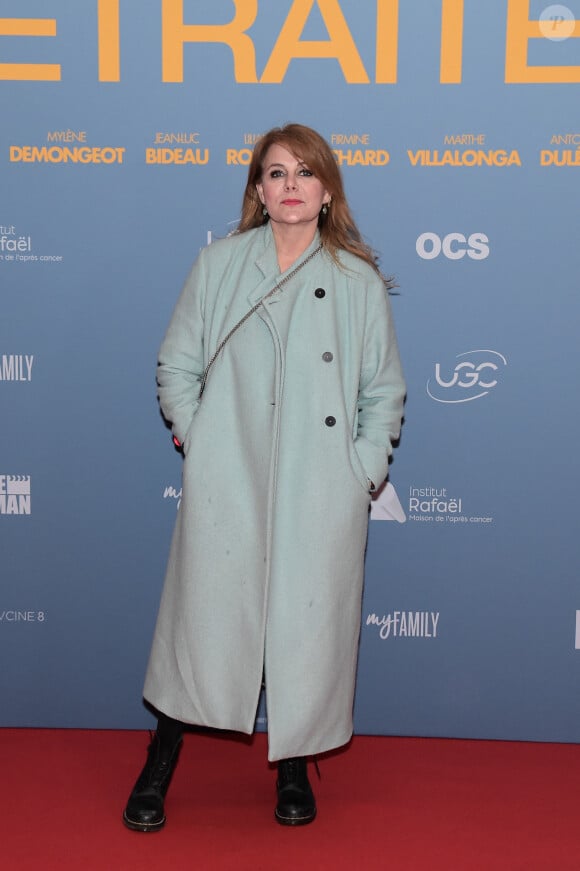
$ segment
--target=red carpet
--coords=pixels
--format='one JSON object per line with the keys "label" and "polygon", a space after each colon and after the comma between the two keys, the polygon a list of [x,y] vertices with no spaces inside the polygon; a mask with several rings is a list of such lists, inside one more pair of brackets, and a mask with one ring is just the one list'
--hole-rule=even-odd
{"label": "red carpet", "polygon": [[312,776],[319,811],[317,821],[303,828],[282,828],[273,819],[275,771],[267,765],[265,735],[246,740],[208,735],[188,735],[166,805],[168,821],[164,830],[155,834],[134,833],[123,828],[121,815],[125,800],[144,761],[148,737],[144,732],[128,732],[4,729],[0,732],[3,791],[0,836],[0,867],[5,871],[110,871],[215,871],[334,871],[368,869],[404,871],[580,871],[580,748],[574,745],[558,745],[418,739],[356,737],[347,750],[324,756],[320,762],[322,781]]}

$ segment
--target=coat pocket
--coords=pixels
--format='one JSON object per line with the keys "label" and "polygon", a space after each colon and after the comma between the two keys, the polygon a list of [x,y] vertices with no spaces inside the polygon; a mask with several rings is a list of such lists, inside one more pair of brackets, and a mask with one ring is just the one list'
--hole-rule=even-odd
{"label": "coat pocket", "polygon": [[358,454],[356,447],[356,440],[350,439],[349,444],[350,463],[354,476],[359,484],[368,495],[370,496],[369,478]]}

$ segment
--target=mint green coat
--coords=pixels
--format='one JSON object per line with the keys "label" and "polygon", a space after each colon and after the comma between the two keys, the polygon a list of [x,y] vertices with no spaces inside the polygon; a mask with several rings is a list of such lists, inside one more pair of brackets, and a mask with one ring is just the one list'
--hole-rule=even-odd
{"label": "mint green coat", "polygon": [[[183,490],[145,684],[144,696],[160,711],[189,723],[252,733],[263,675],[265,671],[270,760],[314,754],[345,744],[352,734],[352,717],[369,504],[369,479],[378,485],[386,478],[392,441],[398,436],[403,407],[404,387],[388,297],[380,277],[362,260],[344,252],[340,269],[324,250],[261,307],[229,341],[211,369],[203,397],[198,400],[200,379],[209,358],[228,331],[280,279],[272,231],[269,225],[213,243],[199,254],[180,296],[159,354],[158,380],[161,409],[184,447]],[[304,257],[319,244],[318,236]]]}

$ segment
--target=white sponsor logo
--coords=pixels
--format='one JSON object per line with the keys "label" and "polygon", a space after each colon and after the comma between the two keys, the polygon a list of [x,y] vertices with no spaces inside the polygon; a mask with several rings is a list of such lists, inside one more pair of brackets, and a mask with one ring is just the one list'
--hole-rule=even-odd
{"label": "white sponsor logo", "polygon": [[575,649],[580,650],[580,610],[576,610],[576,626],[575,645]]}
{"label": "white sponsor logo", "polygon": [[410,637],[432,639],[437,638],[437,634],[440,612],[420,611],[400,611],[396,610],[379,617],[376,613],[368,614],[365,625],[377,627],[381,639]]}
{"label": "white sponsor logo", "polygon": [[422,259],[429,260],[435,259],[442,254],[449,260],[462,260],[466,255],[473,260],[482,260],[487,258],[490,253],[489,238],[484,233],[478,232],[472,233],[467,239],[464,234],[455,232],[448,234],[442,238],[434,232],[425,232],[419,236],[416,242],[416,252]]}
{"label": "white sponsor logo", "polygon": [[31,235],[18,234],[15,225],[0,225],[0,261],[14,263],[31,263],[35,262],[52,263],[60,263],[64,259],[62,255],[48,254],[38,254],[34,253],[34,247]]}
{"label": "white sponsor logo", "polygon": [[377,496],[371,500],[370,520],[395,521],[402,523],[406,523],[406,516],[394,487],[389,481],[379,492]]}
{"label": "white sponsor logo", "polygon": [[176,502],[176,509],[179,509],[181,503],[182,493],[182,487],[178,490],[170,485],[165,487],[163,494],[163,498],[173,500]]}
{"label": "white sponsor logo", "polygon": [[408,517],[409,521],[432,523],[442,523],[454,525],[473,524],[493,524],[493,517],[486,515],[464,514],[464,500],[462,496],[450,495],[447,488],[425,487],[415,487],[411,486],[409,490]]}
{"label": "white sponsor logo", "polygon": [[22,476],[0,475],[0,515],[31,515],[31,480],[30,476]]}
{"label": "white sponsor logo", "polygon": [[17,235],[14,226],[6,227],[0,225],[0,253],[7,252],[14,255],[19,254],[25,254],[32,251],[32,241],[31,236]]}
{"label": "white sponsor logo", "polygon": [[444,366],[438,361],[435,365],[435,376],[427,381],[426,390],[430,398],[438,402],[450,404],[456,404],[475,400],[487,395],[493,388],[497,386],[499,373],[507,364],[507,359],[499,352],[487,349],[481,349],[464,352],[457,355],[455,359],[461,361],[452,368]]}
{"label": "white sponsor logo", "polygon": [[0,623],[14,623],[19,622],[31,623],[44,622],[46,618],[46,611],[24,610],[0,610]]}
{"label": "white sponsor logo", "polygon": [[32,369],[34,361],[34,355],[2,355],[0,362],[0,381],[32,381]]}

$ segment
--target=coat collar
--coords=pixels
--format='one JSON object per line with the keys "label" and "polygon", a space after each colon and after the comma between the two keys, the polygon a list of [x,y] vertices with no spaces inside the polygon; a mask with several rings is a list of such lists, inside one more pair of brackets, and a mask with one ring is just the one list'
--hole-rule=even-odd
{"label": "coat collar", "polygon": [[304,252],[302,256],[282,274],[279,269],[274,238],[270,222],[259,229],[261,240],[255,262],[262,275],[262,280],[251,292],[248,296],[248,300],[253,306],[263,296],[274,287],[277,282],[293,269],[316,248],[320,245],[320,237],[318,229],[311,244]]}

